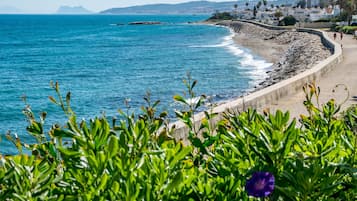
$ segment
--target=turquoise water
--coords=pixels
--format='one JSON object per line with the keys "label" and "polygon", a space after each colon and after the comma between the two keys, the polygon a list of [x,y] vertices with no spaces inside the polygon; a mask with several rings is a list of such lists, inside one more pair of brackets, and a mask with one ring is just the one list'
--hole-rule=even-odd
{"label": "turquoise water", "polygon": [[[0,133],[2,137],[8,129],[17,134],[25,142],[29,140],[25,130],[27,124],[22,111],[24,107],[21,97],[25,95],[36,114],[46,110],[48,124],[57,123],[63,124],[65,119],[60,109],[52,104],[47,98],[55,92],[48,86],[51,80],[59,82],[63,92],[72,91],[72,105],[80,120],[98,116],[105,112],[107,116],[113,116],[117,114],[117,109],[124,108],[124,100],[129,98],[131,108],[136,111],[144,104],[143,97],[148,90],[152,93],[152,99],[161,99],[161,110],[167,109],[172,113],[174,104],[172,98],[175,94],[182,93],[184,89],[182,80],[189,71],[194,79],[198,80],[197,92],[211,96],[216,101],[226,100],[240,95],[263,79],[269,64],[252,54],[246,49],[236,46],[232,40],[232,34],[227,28],[203,25],[194,25],[186,22],[202,20],[208,16],[111,16],[105,15],[71,16],[43,15],[0,15]],[[164,24],[149,26],[113,26],[117,23],[126,24],[133,21],[160,21]],[[3,139],[0,145],[0,153],[10,154],[15,152]]]}

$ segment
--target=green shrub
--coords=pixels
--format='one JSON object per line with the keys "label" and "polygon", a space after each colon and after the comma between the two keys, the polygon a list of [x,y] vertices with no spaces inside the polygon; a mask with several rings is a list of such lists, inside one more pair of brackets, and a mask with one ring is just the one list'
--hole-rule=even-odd
{"label": "green shrub", "polygon": [[231,20],[235,18],[231,15],[231,13],[229,12],[217,12],[212,15],[214,16],[212,16],[207,20]]}
{"label": "green shrub", "polygon": [[281,20],[280,20],[278,25],[281,26],[288,26],[295,25],[297,21],[294,17],[290,15],[291,16],[287,16],[285,17]]}
{"label": "green shrub", "polygon": [[343,26],[342,29],[343,32],[347,34],[354,34],[354,31],[357,30],[357,26]]}
{"label": "green shrub", "polygon": [[[37,121],[30,107],[26,106],[25,113],[30,123],[27,129],[28,133],[38,141],[34,144],[25,144],[19,139],[8,134],[7,138],[19,149],[19,156],[0,156],[0,200],[228,200],[254,200],[255,198],[246,194],[250,187],[246,186],[248,178],[252,182],[257,172],[266,172],[274,176],[274,190],[265,193],[267,200],[357,200],[357,191],[357,106],[351,107],[341,114],[339,105],[332,99],[323,105],[317,104],[320,90],[314,84],[306,85],[304,89],[306,96],[304,103],[309,115],[300,117],[298,127],[297,120],[289,118],[289,112],[278,111],[271,114],[267,109],[262,115],[252,108],[238,113],[225,113],[223,119],[214,124],[212,120],[219,117],[208,110],[200,123],[196,124],[193,115],[205,100],[205,96],[201,96],[195,101],[188,101],[197,96],[193,90],[197,82],[189,79],[184,82],[188,90],[187,97],[177,95],[173,98],[183,105],[183,109],[176,112],[177,116],[187,127],[187,135],[190,145],[185,145],[179,140],[174,140],[173,135],[174,129],[167,126],[167,113],[155,114],[158,101],[151,103],[149,95],[145,99],[148,105],[142,108],[142,114],[137,115],[120,112],[121,118],[110,122],[105,116],[88,121],[77,122],[75,113],[70,109],[70,93],[63,99],[57,84],[52,85],[59,98],[50,97],[51,101],[60,106],[68,117],[68,122],[63,126],[54,124],[47,135],[43,128],[45,117],[44,113]],[[23,154],[22,149],[31,151],[32,155]],[[264,180],[258,180],[257,186],[262,185]]]}
{"label": "green shrub", "polygon": [[343,27],[336,24],[333,24],[330,29],[332,31],[336,32],[340,32],[342,28]]}

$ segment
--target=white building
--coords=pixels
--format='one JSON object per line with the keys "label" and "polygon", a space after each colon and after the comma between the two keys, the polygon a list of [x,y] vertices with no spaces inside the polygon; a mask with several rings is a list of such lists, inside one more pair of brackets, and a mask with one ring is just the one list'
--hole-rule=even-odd
{"label": "white building", "polygon": [[294,11],[294,13],[292,14],[298,21],[303,22],[307,20],[309,16],[310,13],[308,9],[299,8],[295,8]]}
{"label": "white building", "polygon": [[339,5],[331,6],[330,4],[330,6],[324,9],[320,10],[311,10],[310,14],[309,15],[309,20],[312,21],[316,21],[322,19],[329,19],[340,14],[340,9]]}

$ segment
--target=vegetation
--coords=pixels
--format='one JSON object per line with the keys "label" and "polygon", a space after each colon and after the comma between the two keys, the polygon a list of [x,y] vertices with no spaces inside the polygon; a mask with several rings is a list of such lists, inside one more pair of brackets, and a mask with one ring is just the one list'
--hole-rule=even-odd
{"label": "vegetation", "polygon": [[294,17],[290,15],[291,16],[287,16],[285,17],[281,20],[280,20],[278,25],[281,26],[286,26],[295,25],[297,21]]}
{"label": "vegetation", "polygon": [[351,24],[352,16],[352,15],[357,14],[357,1],[355,0],[339,0],[339,4],[346,14],[346,16],[348,24],[349,25]]}
{"label": "vegetation", "polygon": [[255,5],[253,8],[253,13],[254,19],[256,17],[257,13],[257,7]]}
{"label": "vegetation", "polygon": [[274,17],[277,19],[281,19],[279,18],[283,16],[283,13],[280,11],[276,11],[274,14]]}
{"label": "vegetation", "polygon": [[261,1],[259,1],[256,6],[257,9],[259,10],[262,4]]}
{"label": "vegetation", "polygon": [[266,7],[267,5],[267,0],[264,0],[262,1],[264,6]]}
{"label": "vegetation", "polygon": [[[195,101],[187,101],[197,97],[193,90],[197,82],[189,79],[185,81],[188,90],[187,97],[177,95],[173,98],[184,106],[182,110],[176,112],[177,117],[188,127],[187,136],[190,144],[185,146],[181,140],[176,141],[172,136],[175,129],[167,126],[167,113],[156,114],[157,101],[152,103],[149,96],[145,97],[147,104],[138,116],[120,111],[121,119],[110,121],[104,116],[86,122],[78,122],[70,106],[70,93],[63,98],[57,83],[52,85],[58,97],[49,99],[61,107],[68,118],[66,125],[53,125],[48,133],[44,132],[45,113],[38,120],[28,105],[24,111],[29,121],[28,132],[38,143],[25,145],[20,139],[8,134],[7,138],[18,148],[19,154],[15,156],[0,156],[0,200],[191,200],[250,200],[262,198],[266,200],[357,200],[357,107],[353,106],[339,115],[340,105],[332,99],[323,105],[318,104],[319,90],[314,84],[306,85],[304,89],[306,96],[304,103],[309,115],[300,117],[298,126],[296,119],[290,119],[288,112],[279,111],[271,114],[267,109],[262,115],[252,108],[238,113],[226,113],[223,119],[214,124],[210,121],[218,115],[208,111],[198,125],[194,123],[194,112],[205,102],[205,96],[201,96]],[[32,154],[25,154],[24,149],[29,150]]]}
{"label": "vegetation", "polygon": [[341,32],[348,34],[354,34],[355,30],[357,30],[357,26],[333,26],[331,29],[332,31]]}
{"label": "vegetation", "polygon": [[298,0],[297,7],[300,7],[304,9],[305,7],[306,9],[306,1],[302,0],[300,0],[299,2]]}
{"label": "vegetation", "polygon": [[237,18],[238,10],[238,4],[234,4],[234,18]]}
{"label": "vegetation", "polygon": [[230,20],[234,19],[234,15],[233,17],[230,12],[217,12],[212,15],[214,16],[212,16],[207,20]]}
{"label": "vegetation", "polygon": [[355,30],[357,30],[357,26],[343,26],[342,28],[342,32],[349,34],[354,34]]}

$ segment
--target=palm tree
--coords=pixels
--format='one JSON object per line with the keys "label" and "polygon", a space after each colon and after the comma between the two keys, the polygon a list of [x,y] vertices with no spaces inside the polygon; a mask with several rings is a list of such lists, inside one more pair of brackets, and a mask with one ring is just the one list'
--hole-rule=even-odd
{"label": "palm tree", "polygon": [[235,17],[236,18],[237,18],[238,12],[238,4],[234,4],[235,14],[234,13]]}
{"label": "palm tree", "polygon": [[267,10],[267,0],[262,0],[262,2],[264,6],[264,10]]}
{"label": "palm tree", "polygon": [[257,7],[255,5],[253,9],[253,13],[254,19],[256,17],[257,11]]}
{"label": "palm tree", "polygon": [[263,4],[266,8],[267,4],[267,0],[263,0]]}
{"label": "palm tree", "polygon": [[357,13],[357,0],[340,0],[339,3],[342,9],[347,13],[347,18],[349,26],[351,24],[352,16],[352,15]]}
{"label": "palm tree", "polygon": [[259,1],[256,6],[258,10],[260,8],[262,4],[261,1]]}

